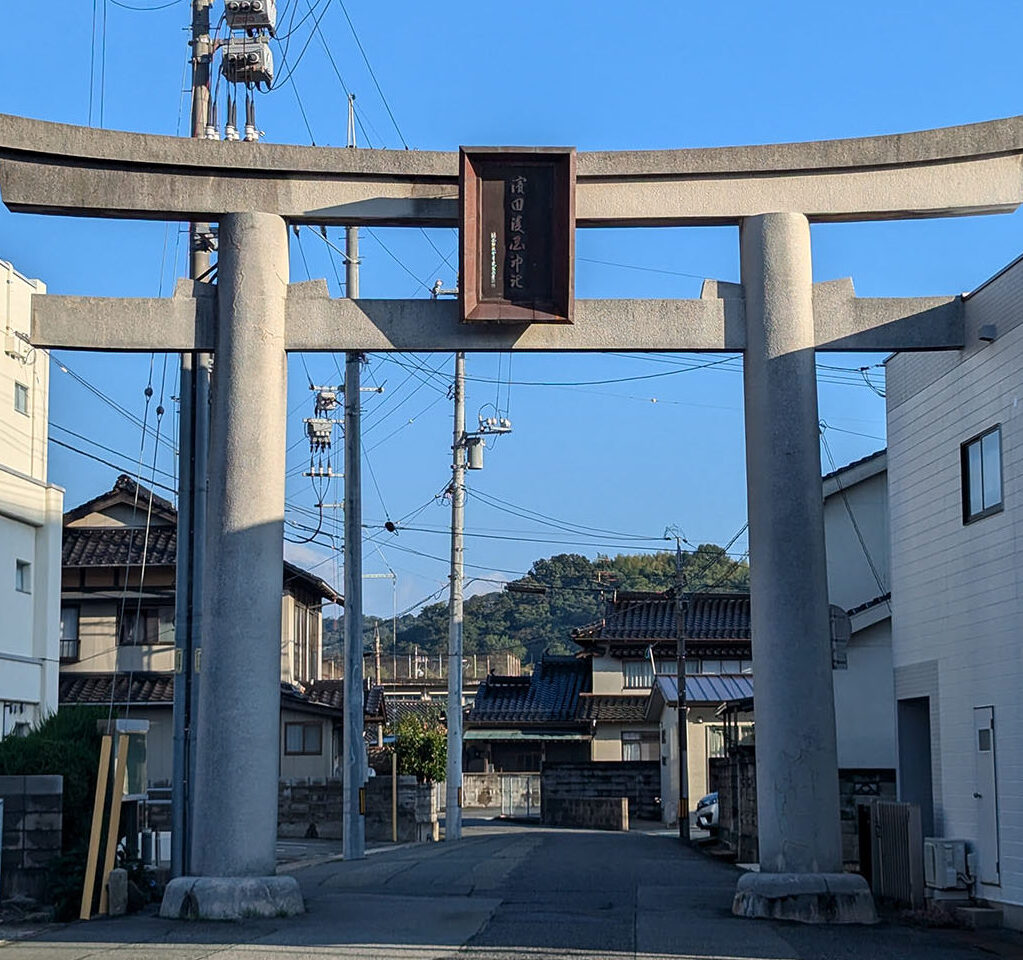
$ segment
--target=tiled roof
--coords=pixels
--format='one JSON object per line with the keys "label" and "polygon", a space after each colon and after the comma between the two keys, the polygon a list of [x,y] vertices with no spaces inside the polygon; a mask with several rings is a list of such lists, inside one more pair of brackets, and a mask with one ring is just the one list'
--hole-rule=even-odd
{"label": "tiled roof", "polygon": [[[652,642],[677,639],[678,630],[675,594],[671,590],[661,593],[631,593],[619,592],[608,602],[604,619],[572,631],[573,638],[583,646],[591,646],[602,641],[629,641],[648,644]],[[695,640],[718,639],[750,639],[750,602],[748,593],[723,594],[695,594],[690,597],[686,619],[687,638]]]}
{"label": "tiled roof", "polygon": [[[319,708],[330,712],[339,716],[343,715],[344,698],[343,693],[343,679],[323,679],[295,685],[282,682],[281,687],[282,700],[292,707],[300,708],[307,707]],[[372,723],[387,722],[387,708],[382,687],[369,688],[364,699],[364,720]]]}
{"label": "tiled roof", "polygon": [[[742,675],[692,675],[686,677],[686,698],[689,703],[716,703],[753,697],[753,675]],[[676,703],[678,692],[676,677],[670,676],[662,676],[657,678],[657,684],[665,700],[670,703]]]}
{"label": "tiled roof", "polygon": [[176,560],[176,527],[150,527],[148,542],[144,529],[123,527],[88,528],[84,527],[65,527],[63,531],[62,564],[66,567],[103,567],[133,565],[141,565],[144,551],[147,565],[174,565]]}
{"label": "tiled roof", "polygon": [[152,513],[161,515],[166,519],[176,519],[176,510],[173,504],[140,484],[126,474],[120,474],[112,489],[64,513],[65,524],[95,512],[102,512],[117,503],[126,503],[137,508],[140,518],[144,519],[152,504]]}
{"label": "tiled roof", "polygon": [[59,678],[58,703],[62,705],[111,704],[111,687],[113,686],[113,704],[118,705],[130,704],[145,705],[171,705],[173,701],[174,676],[170,673],[124,673],[114,674],[62,673]]}
{"label": "tiled roof", "polygon": [[[147,566],[173,566],[176,562],[176,526],[151,526],[147,538],[145,528],[115,527],[72,527],[63,528],[62,563],[63,567],[106,567],[141,566],[144,552]],[[283,565],[284,586],[291,581],[299,581],[316,594],[331,601],[343,602],[341,597],[323,580],[286,561]]]}
{"label": "tiled roof", "polygon": [[580,696],[577,716],[581,720],[603,722],[641,722],[645,720],[648,695],[596,695],[591,694]]}
{"label": "tiled roof", "polygon": [[531,676],[509,677],[491,675],[481,683],[467,721],[470,724],[544,724],[577,722],[579,695],[590,690],[591,677],[590,664],[586,661],[571,657],[544,657],[536,666]]}
{"label": "tiled roof", "polygon": [[447,697],[424,699],[417,697],[402,697],[391,695],[386,700],[387,717],[392,723],[399,721],[407,715],[412,714],[423,719],[438,717],[443,721],[446,717],[447,705]]}

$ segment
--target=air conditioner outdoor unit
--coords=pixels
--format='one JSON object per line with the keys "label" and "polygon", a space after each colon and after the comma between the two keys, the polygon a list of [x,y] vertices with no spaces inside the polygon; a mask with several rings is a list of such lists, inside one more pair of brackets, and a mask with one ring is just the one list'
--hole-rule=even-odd
{"label": "air conditioner outdoor unit", "polygon": [[7,356],[17,359],[24,359],[31,348],[27,342],[16,335],[11,333],[4,334],[4,351]]}
{"label": "air conditioner outdoor unit", "polygon": [[966,840],[936,838],[924,838],[924,863],[925,883],[928,888],[936,890],[968,890],[968,871],[966,847]]}

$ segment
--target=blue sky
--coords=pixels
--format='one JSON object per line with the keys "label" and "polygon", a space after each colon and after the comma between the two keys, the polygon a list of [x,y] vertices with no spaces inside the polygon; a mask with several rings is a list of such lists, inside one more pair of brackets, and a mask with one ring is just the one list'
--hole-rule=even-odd
{"label": "blue sky", "polygon": [[[566,144],[585,149],[666,148],[872,135],[984,120],[1023,112],[1017,72],[1021,3],[861,2],[849,7],[808,3],[566,3],[562,2],[391,4],[346,0],[348,13],[396,122],[391,121],[338,0],[311,1],[346,87],[354,92],[370,146],[446,149],[481,143]],[[692,542],[729,540],[745,520],[740,361],[688,372],[696,357],[523,356],[513,358],[469,356],[468,416],[495,403],[512,418],[515,432],[488,450],[485,471],[470,477],[467,575],[485,578],[469,588],[483,589],[552,551],[613,552],[632,543],[654,548],[668,526],[677,525]],[[0,111],[81,124],[111,127],[166,134],[184,133],[189,108],[183,90],[189,3],[141,13],[99,0],[95,36],[92,3],[55,0],[47,4],[18,4],[5,11],[9,44],[0,65]],[[386,389],[366,399],[365,517],[371,525],[425,508],[397,538],[368,529],[365,570],[398,572],[398,607],[407,607],[445,584],[448,508],[435,497],[449,478],[451,357],[372,358],[364,379]],[[859,295],[949,294],[971,289],[1023,250],[1023,215],[813,227],[815,279],[852,275]],[[0,212],[0,255],[57,293],[166,296],[184,269],[185,241],[177,225],[42,218]],[[177,358],[122,356],[57,352],[59,361],[139,418],[145,417],[144,388],[154,386],[144,445],[139,427],[55,366],[51,399],[52,435],[129,468],[173,486],[176,382]],[[737,230],[717,229],[580,230],[576,289],[579,297],[693,297],[702,276],[738,280]],[[345,142],[346,97],[309,18],[294,31],[289,52],[294,81],[258,100],[258,123],[272,141],[309,143],[296,92],[318,145]],[[436,278],[453,283],[454,232],[381,230],[363,236],[361,293],[370,297],[421,297]],[[885,402],[853,373],[821,370],[820,409],[836,461],[850,461],[883,445]],[[307,455],[300,431],[311,404],[302,358],[292,356],[290,365],[288,518],[302,524],[315,499],[300,470]],[[54,444],[50,478],[66,488],[69,507],[111,486],[116,471]],[[328,248],[310,233],[292,251],[292,279],[323,275],[338,292]],[[288,555],[333,579],[337,571],[326,550],[291,546]],[[365,596],[369,612],[390,613],[393,595],[387,581],[369,580]],[[316,354],[305,361],[316,383],[340,380],[334,356]],[[882,357],[831,354],[819,362],[854,369]],[[154,458],[154,409],[162,395],[167,412]],[[288,0],[284,21],[305,16],[310,0]],[[588,538],[564,529],[576,525],[617,532]],[[521,507],[541,513],[555,524],[526,521]],[[532,386],[645,377],[583,386]],[[124,0],[148,8],[166,0]]]}

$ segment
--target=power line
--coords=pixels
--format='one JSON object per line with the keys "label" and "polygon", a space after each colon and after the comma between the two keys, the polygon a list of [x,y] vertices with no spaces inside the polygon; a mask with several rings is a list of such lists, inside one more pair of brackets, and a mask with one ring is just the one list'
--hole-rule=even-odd
{"label": "power line", "polygon": [[352,32],[354,38],[380,97],[402,143],[406,150],[410,148],[401,131],[389,104],[384,94],[368,57],[346,8],[343,0],[337,0]]}
{"label": "power line", "polygon": [[[70,444],[53,437],[49,437],[49,442],[96,461],[114,469],[121,473],[131,474],[131,469],[117,464]],[[154,480],[153,485],[174,494],[177,492],[175,488]]]}

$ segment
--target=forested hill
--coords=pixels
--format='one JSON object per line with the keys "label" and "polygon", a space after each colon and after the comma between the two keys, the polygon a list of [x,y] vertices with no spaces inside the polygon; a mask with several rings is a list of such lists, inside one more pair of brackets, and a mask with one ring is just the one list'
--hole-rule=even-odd
{"label": "forested hill", "polygon": [[[466,655],[510,650],[532,663],[546,650],[555,653],[575,652],[569,631],[603,616],[602,594],[607,597],[612,590],[666,590],[675,583],[675,556],[672,551],[653,554],[600,557],[593,561],[579,554],[562,554],[534,561],[528,576],[513,582],[513,586],[540,585],[547,588],[545,594],[513,592],[501,588],[469,597],[464,604],[464,648]],[[730,559],[719,545],[704,544],[682,556],[688,589],[721,591],[748,590],[749,565]],[[434,657],[447,651],[448,608],[446,599],[427,605],[417,612],[397,619],[397,653],[403,656],[417,644],[420,652]],[[340,657],[343,618],[324,619],[324,655]],[[390,618],[365,617],[363,630],[369,639],[378,623],[385,650],[390,653],[392,626]]]}

